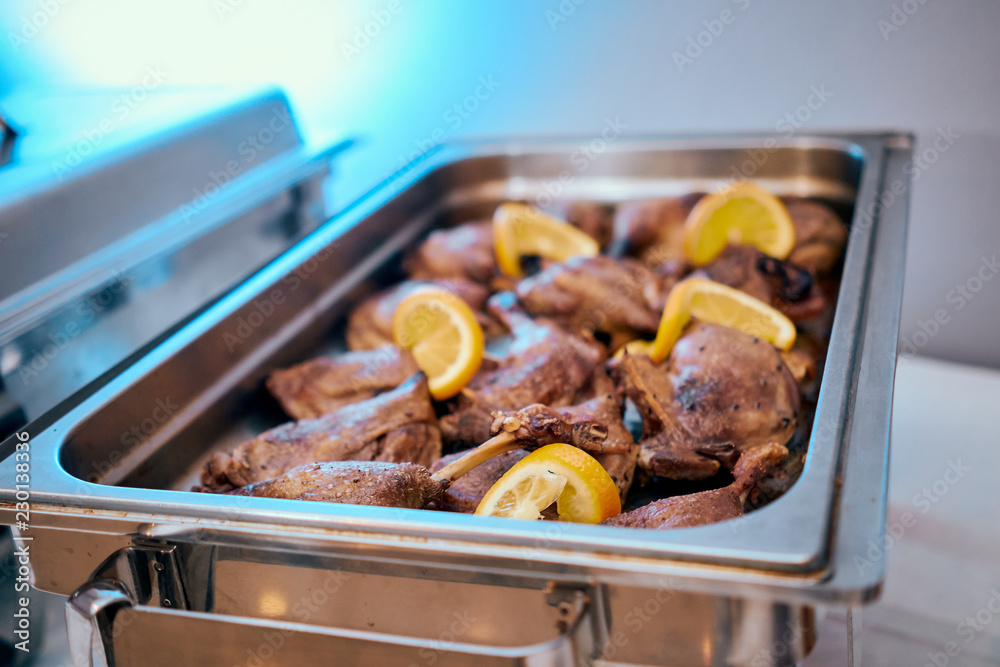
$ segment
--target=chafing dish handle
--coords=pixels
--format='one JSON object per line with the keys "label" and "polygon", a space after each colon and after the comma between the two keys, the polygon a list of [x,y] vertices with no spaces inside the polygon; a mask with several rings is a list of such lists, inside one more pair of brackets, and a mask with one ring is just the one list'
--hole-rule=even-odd
{"label": "chafing dish handle", "polygon": [[546,598],[559,610],[559,636],[547,642],[526,646],[505,647],[453,642],[314,625],[138,605],[118,581],[100,580],[86,583],[68,599],[66,615],[73,664],[94,667],[174,667],[179,664],[226,664],[257,658],[256,663],[271,665],[311,665],[335,660],[336,664],[376,664],[382,666],[425,664],[430,656],[437,667],[473,665],[480,667],[568,667],[572,665],[592,665],[607,639],[601,605],[582,589],[550,589]]}
{"label": "chafing dish handle", "polygon": [[87,583],[68,598],[65,611],[68,637],[71,654],[77,667],[107,667],[114,664],[110,659],[112,635],[111,631],[114,615],[120,607],[132,606],[133,600],[123,585],[114,581],[101,580]]}

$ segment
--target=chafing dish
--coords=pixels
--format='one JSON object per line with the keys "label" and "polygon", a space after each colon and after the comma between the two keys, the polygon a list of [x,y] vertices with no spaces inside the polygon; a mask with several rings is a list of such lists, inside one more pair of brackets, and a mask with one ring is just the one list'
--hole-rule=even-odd
{"label": "chafing dish", "polygon": [[[884,530],[889,424],[903,277],[911,139],[894,133],[790,137],[742,136],[671,139],[526,140],[443,145],[354,203],[57,420],[30,426],[30,527],[14,533],[30,540],[32,586],[69,596],[67,616],[73,650],[99,664],[299,664],[332,660],[339,664],[420,665],[476,664],[783,665],[800,661],[814,643],[814,606],[861,604],[877,596],[884,574],[884,554],[870,552]],[[400,256],[431,228],[487,216],[503,200],[592,199],[611,202],[713,189],[737,175],[752,177],[778,194],[819,197],[852,222],[831,338],[805,469],[788,493],[741,520],[688,529],[653,531],[545,522],[526,522],[433,512],[201,494],[188,491],[206,457],[282,420],[260,387],[268,371],[337,347],[343,317],[355,301],[397,278]],[[15,462],[10,455],[0,466],[0,521],[16,525]]]}

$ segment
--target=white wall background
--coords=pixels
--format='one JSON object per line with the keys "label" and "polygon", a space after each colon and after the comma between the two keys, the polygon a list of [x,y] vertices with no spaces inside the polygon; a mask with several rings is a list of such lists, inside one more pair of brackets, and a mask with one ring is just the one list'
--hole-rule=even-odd
{"label": "white wall background", "polygon": [[[958,135],[914,183],[902,333],[907,342],[942,309],[948,320],[932,334],[915,337],[920,353],[1000,368],[1000,279],[987,260],[1000,253],[1000,4],[986,1],[919,0],[777,3],[760,0],[711,0],[683,5],[667,2],[550,0],[495,3],[398,0],[347,3],[294,0],[6,0],[0,7],[0,91],[41,81],[66,81],[84,84],[130,85],[140,81],[147,66],[162,67],[171,85],[276,82],[285,87],[308,129],[336,127],[365,139],[347,163],[349,186],[370,186],[440,128],[447,137],[509,133],[592,133],[610,117],[620,116],[633,134],[750,130],[769,131],[806,101],[813,87],[829,90],[830,98],[811,114],[801,130],[890,128],[916,131],[919,151],[930,149],[939,131]],[[448,108],[473,93],[481,75],[500,83],[476,111],[458,121]],[[719,34],[702,34],[702,53],[680,68],[675,56],[709,27]],[[373,37],[356,41],[366,24]],[[384,26],[367,25],[378,15]]]}

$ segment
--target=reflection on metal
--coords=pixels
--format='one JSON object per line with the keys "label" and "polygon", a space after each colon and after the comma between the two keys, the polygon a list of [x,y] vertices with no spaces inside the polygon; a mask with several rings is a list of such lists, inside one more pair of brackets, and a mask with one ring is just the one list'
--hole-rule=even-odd
{"label": "reflection on metal", "polygon": [[[412,660],[412,652],[437,640],[461,611],[491,619],[441,649],[441,664],[468,664],[473,637],[482,656],[475,664],[518,664],[527,643],[545,639],[567,648],[590,630],[602,657],[613,664],[788,665],[802,659],[814,642],[812,605],[862,603],[877,595],[885,571],[882,560],[861,571],[853,563],[881,533],[885,514],[888,435],[907,208],[874,206],[882,183],[901,179],[909,148],[885,147],[890,135],[799,138],[778,144],[755,175],[777,193],[821,197],[854,222],[806,468],[786,495],[739,521],[667,532],[505,520],[435,512],[189,493],[206,458],[279,421],[260,389],[260,381],[271,369],[330,348],[330,330],[357,300],[396,278],[399,255],[431,228],[481,217],[506,198],[537,198],[560,172],[571,168],[576,143],[513,143],[450,147],[340,214],[33,438],[33,446],[55,455],[33,463],[33,534],[44,555],[31,561],[36,583],[67,595],[88,578],[138,573],[130,590],[137,600],[134,620],[115,640],[115,656],[137,655],[187,632],[220,663],[276,627],[302,637],[302,645],[289,639],[282,651],[343,650],[346,655]],[[763,145],[764,137],[618,142],[564,185],[564,196],[617,201],[713,188]],[[149,579],[150,552],[167,554],[160,563],[178,582],[166,593]],[[261,604],[278,586],[290,602],[284,618],[262,617]],[[11,521],[12,490],[0,488],[0,520]],[[12,478],[11,460],[0,462],[0,481]],[[586,615],[580,612],[578,590],[590,600]],[[509,620],[514,636],[494,635]],[[211,642],[223,632],[240,642]],[[546,658],[537,664],[567,664],[567,659]]]}
{"label": "reflection on metal", "polygon": [[0,190],[0,257],[5,279],[0,284],[0,371],[9,399],[34,419],[242,281],[326,219],[321,181],[330,173],[330,158],[344,143],[312,145],[301,140],[285,96],[272,90],[228,101],[228,105],[139,138],[55,175],[49,171],[25,186]]}

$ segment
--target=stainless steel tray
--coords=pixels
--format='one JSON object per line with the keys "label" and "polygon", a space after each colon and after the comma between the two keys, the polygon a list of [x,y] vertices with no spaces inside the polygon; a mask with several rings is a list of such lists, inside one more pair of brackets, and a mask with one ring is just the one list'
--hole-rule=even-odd
{"label": "stainless steel tray", "polygon": [[[150,548],[181,554],[178,579],[189,582],[206,560],[218,565],[221,552],[240,551],[235,560],[294,565],[308,554],[337,562],[378,563],[382,574],[511,585],[525,579],[588,587],[587,599],[608,611],[610,638],[632,605],[668,589],[673,606],[684,596],[690,609],[705,601],[710,640],[702,638],[705,665],[720,655],[742,654],[788,628],[808,626],[806,605],[825,602],[859,603],[874,598],[885,573],[883,560],[871,563],[865,554],[884,528],[889,422],[905,250],[908,186],[903,169],[911,150],[910,138],[896,133],[778,138],[752,136],[598,142],[527,141],[445,146],[347,209],[87,399],[40,432],[31,431],[31,520],[33,585],[67,595],[106,567],[110,555],[128,552],[132,561]],[[272,369],[307,357],[328,345],[353,302],[397,277],[399,255],[431,228],[486,216],[504,199],[543,199],[558,188],[560,198],[617,201],[713,189],[742,171],[778,193],[822,198],[852,221],[844,271],[807,461],[800,479],[784,496],[740,521],[668,531],[512,521],[433,512],[196,494],[185,491],[210,450],[227,447],[282,420],[260,391],[261,379]],[[628,662],[652,664],[649,647],[676,638],[671,650],[691,647],[698,633],[665,631],[665,614],[651,637]],[[0,520],[14,524],[14,462],[10,456],[0,466]],[[801,634],[763,664],[784,664],[809,649],[809,633]],[[252,615],[264,591],[258,592],[239,610]],[[208,615],[217,609],[205,601],[186,607]],[[766,621],[755,634],[751,618],[763,608]],[[142,601],[135,580],[128,592],[133,606]],[[217,581],[210,576],[199,584],[213,591]]]}

